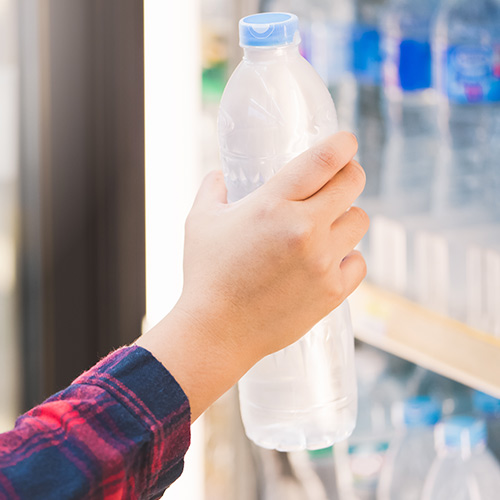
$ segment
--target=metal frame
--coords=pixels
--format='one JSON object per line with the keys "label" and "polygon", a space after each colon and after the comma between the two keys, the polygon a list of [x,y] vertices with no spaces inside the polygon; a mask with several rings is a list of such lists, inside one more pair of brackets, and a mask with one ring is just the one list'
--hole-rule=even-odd
{"label": "metal frame", "polygon": [[143,2],[138,0],[23,0],[19,2],[21,40],[21,249],[21,300],[24,371],[24,406],[29,407],[62,387],[112,349],[132,341],[140,334],[145,308],[144,200],[144,115]]}

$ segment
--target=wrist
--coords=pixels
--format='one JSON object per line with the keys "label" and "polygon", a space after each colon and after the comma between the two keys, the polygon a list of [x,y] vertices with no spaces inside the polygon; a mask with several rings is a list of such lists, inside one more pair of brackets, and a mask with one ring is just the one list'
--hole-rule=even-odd
{"label": "wrist", "polygon": [[224,321],[216,318],[212,313],[183,308],[182,298],[171,312],[158,324],[139,338],[136,344],[149,350],[165,367],[172,375],[183,389],[189,399],[193,421],[224,393],[232,387],[257,360],[237,349],[237,341],[233,341],[232,332]]}

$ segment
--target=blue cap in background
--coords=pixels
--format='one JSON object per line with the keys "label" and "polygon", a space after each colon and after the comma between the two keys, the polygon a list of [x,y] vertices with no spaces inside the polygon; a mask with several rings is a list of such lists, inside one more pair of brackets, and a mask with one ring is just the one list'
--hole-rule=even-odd
{"label": "blue cap in background", "polygon": [[489,395],[479,391],[474,391],[473,396],[473,400],[474,408],[480,412],[487,415],[496,416],[500,416],[500,399],[495,398]]}
{"label": "blue cap in background", "polygon": [[248,16],[240,20],[239,25],[240,46],[245,47],[271,47],[292,44],[298,41],[295,37],[298,32],[298,18],[294,14],[273,12],[274,13],[264,13]]}
{"label": "blue cap in background", "polygon": [[451,417],[442,423],[442,430],[445,446],[451,448],[459,448],[465,445],[473,447],[481,443],[485,443],[487,436],[486,426],[483,420],[468,416],[454,416],[456,417]]}
{"label": "blue cap in background", "polygon": [[438,402],[427,396],[419,396],[405,400],[403,407],[403,414],[404,422],[407,427],[424,426],[433,426],[441,419],[441,408]]}

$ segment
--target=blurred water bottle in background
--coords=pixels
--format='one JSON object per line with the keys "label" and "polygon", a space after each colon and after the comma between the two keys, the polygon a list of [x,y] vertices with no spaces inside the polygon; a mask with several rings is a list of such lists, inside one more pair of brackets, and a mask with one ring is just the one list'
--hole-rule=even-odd
{"label": "blurred water bottle in background", "polygon": [[465,417],[453,417],[439,425],[436,434],[436,443],[438,455],[431,468],[424,485],[422,500],[498,500],[500,489],[500,466],[486,446],[486,427],[482,420],[463,416]]}
{"label": "blurred water bottle in background", "polygon": [[[218,120],[220,153],[229,202],[237,201],[258,188],[290,160],[337,130],[335,107],[326,87],[312,67],[299,53],[298,18],[292,14],[269,13],[250,16],[240,21],[240,43],[244,51],[243,59],[229,80],[221,101]],[[239,382],[241,414],[247,436],[260,446],[283,451],[325,448],[350,435],[355,425],[357,405],[357,395],[354,365],[354,344],[348,304],[344,303],[319,323],[298,342],[260,361]]]}
{"label": "blurred water bottle in background", "polygon": [[431,66],[430,23],[436,4],[435,0],[390,0],[384,19],[384,32],[383,47],[384,53],[383,74],[386,102],[387,140],[383,164],[381,192],[390,213],[405,214],[429,211],[437,147],[436,108],[435,93],[431,87]]}
{"label": "blurred water bottle in background", "polygon": [[495,231],[491,231],[492,240],[485,242],[469,241],[466,251],[466,322],[474,328],[500,338],[500,295],[500,227],[496,227]]}
{"label": "blurred water bottle in background", "polygon": [[472,411],[471,389],[453,380],[421,367],[416,368],[407,386],[408,393],[417,396],[426,396],[430,397],[441,405],[441,409],[443,416],[448,416],[454,414],[466,413]]}
{"label": "blurred water bottle in background", "polygon": [[345,442],[335,445],[335,455],[338,474],[338,484],[342,499],[375,500],[379,476],[389,444],[397,434],[392,419],[392,408],[395,403],[404,401],[406,394],[406,384],[413,370],[413,365],[362,343],[356,350],[356,370],[359,387],[359,409],[356,427],[351,437]]}
{"label": "blurred water bottle in background", "polygon": [[391,443],[382,467],[377,494],[377,500],[420,500],[424,481],[436,456],[434,441],[434,426],[440,420],[441,412],[440,405],[429,397],[421,396],[405,400],[402,406],[402,417],[405,430]]}
{"label": "blurred water bottle in background", "polygon": [[336,105],[340,129],[354,131],[356,127],[356,111],[357,89],[353,69],[352,34],[355,21],[355,3],[351,0],[314,0],[306,4],[311,13],[311,41],[310,62],[326,83]]}
{"label": "blurred water bottle in background", "polygon": [[[339,494],[337,482],[337,477],[334,453],[334,446],[323,449],[317,450],[307,452],[312,469],[319,480],[320,480],[325,492],[325,496],[327,500],[339,500]],[[310,488],[310,498],[319,499],[319,495],[314,495]]]}
{"label": "blurred water bottle in background", "polygon": [[500,6],[496,0],[443,0],[433,30],[434,84],[440,95],[439,104],[439,122],[442,139],[433,205],[439,214],[462,208],[470,212],[476,209],[480,215],[498,202],[499,194],[492,189],[496,186],[494,180],[499,174],[500,158]]}
{"label": "blurred water bottle in background", "polygon": [[435,92],[431,87],[431,68],[430,23],[435,7],[435,0],[389,0],[384,16],[382,41],[383,65],[384,104],[387,137],[383,154],[380,181],[380,199],[363,207],[371,217],[371,228],[364,240],[364,252],[368,259],[369,278],[378,285],[413,299],[415,275],[413,235],[423,219],[427,220],[431,204],[438,139],[437,133]]}
{"label": "blurred water bottle in background", "polygon": [[485,420],[487,426],[488,436],[488,447],[500,463],[500,400],[479,391],[474,391],[473,398],[474,410],[479,416]]}
{"label": "blurred water bottle in background", "polygon": [[380,190],[380,176],[383,146],[385,139],[385,127],[382,108],[381,69],[382,59],[380,33],[384,6],[387,0],[356,0],[356,24],[352,34],[353,68],[357,83],[357,103],[356,132],[359,142],[358,156],[365,170],[367,179],[362,198],[376,197]]}

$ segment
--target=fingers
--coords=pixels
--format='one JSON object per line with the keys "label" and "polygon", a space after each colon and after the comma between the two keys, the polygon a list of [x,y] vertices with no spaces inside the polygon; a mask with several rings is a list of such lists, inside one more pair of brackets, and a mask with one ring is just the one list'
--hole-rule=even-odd
{"label": "fingers", "polygon": [[348,211],[335,220],[331,227],[332,235],[334,242],[333,246],[334,250],[333,256],[338,262],[351,252],[358,244],[366,233],[369,227],[369,219],[367,214],[359,207],[351,207]]}
{"label": "fingers", "polygon": [[317,145],[303,153],[286,165],[273,177],[266,184],[266,190],[272,190],[282,198],[294,201],[304,200],[312,196],[330,181],[355,155],[357,151],[357,140],[353,134],[346,132],[340,132],[329,137]]}
{"label": "fingers", "polygon": [[315,213],[325,213],[332,221],[343,215],[346,211],[354,202],[364,189],[366,178],[365,173],[359,162],[352,160],[343,168],[319,191],[306,202]]}
{"label": "fingers", "polygon": [[199,205],[211,205],[219,203],[227,203],[227,192],[222,171],[213,171],[207,174],[203,180],[194,202],[194,206]]}
{"label": "fingers", "polygon": [[359,251],[353,250],[343,260],[340,266],[342,274],[345,295],[344,299],[348,297],[360,284],[366,275],[366,264],[362,255]]}

